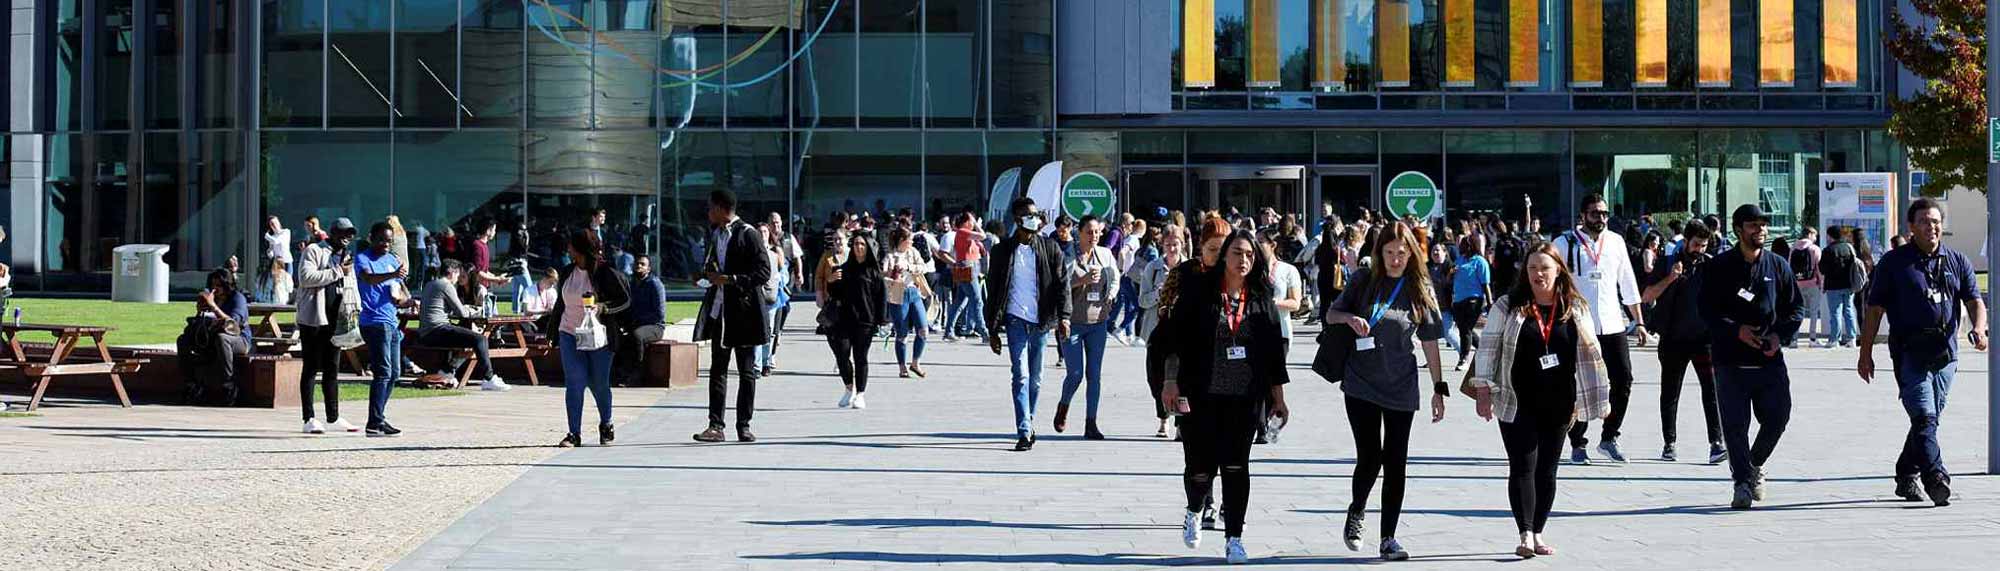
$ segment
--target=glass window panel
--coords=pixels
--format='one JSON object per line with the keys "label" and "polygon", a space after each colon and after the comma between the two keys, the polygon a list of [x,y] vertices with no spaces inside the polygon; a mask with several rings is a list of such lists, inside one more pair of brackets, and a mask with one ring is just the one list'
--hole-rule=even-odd
{"label": "glass window panel", "polygon": [[589,0],[547,0],[526,5],[528,113],[530,127],[586,127],[591,116],[592,95],[596,76],[593,61]]}
{"label": "glass window panel", "polygon": [[985,55],[979,44],[983,37],[979,32],[985,5],[977,0],[929,0],[925,6],[926,20],[924,38],[925,76],[923,94],[929,125],[935,127],[971,127],[976,125],[974,117],[983,112]]}
{"label": "glass window panel", "polygon": [[911,127],[920,125],[920,92],[917,82],[920,74],[919,13],[920,0],[868,0],[859,5],[860,39],[859,77],[861,88],[859,107],[862,126]]}
{"label": "glass window panel", "polygon": [[[323,228],[330,228],[335,218],[346,217],[362,230],[389,214],[391,205],[391,136],[386,133],[273,131],[265,133],[263,141],[267,149],[259,210],[263,216],[278,216],[286,226],[295,230],[295,238],[303,238],[304,219],[308,216],[317,216]],[[200,175],[206,188],[224,188],[231,178],[229,172],[204,172]]]}
{"label": "glass window panel", "polygon": [[[322,126],[322,94],[326,61],[323,43],[326,12],[325,0],[279,0],[264,8],[263,57],[263,92],[262,119],[264,127]],[[170,90],[178,93],[178,85]]]}
{"label": "glass window panel", "polygon": [[[987,133],[987,179],[984,183],[990,192],[1000,176],[1010,169],[1020,169],[1017,181],[1016,192],[1024,192],[1030,180],[1037,170],[1051,160],[1049,134],[1039,131],[992,131]],[[988,208],[982,208],[979,213],[980,217],[989,219],[1006,217],[1004,213],[996,218]]]}
{"label": "glass window panel", "polygon": [[871,213],[879,223],[896,209],[915,206],[920,201],[921,149],[920,134],[913,132],[847,132],[813,131],[801,133],[799,143],[806,151],[800,159],[798,190],[794,199],[796,208],[805,213]]}
{"label": "glass window panel", "polygon": [[[595,32],[589,62],[594,87],[591,92],[593,127],[610,129],[651,127],[656,124],[660,111],[655,105],[655,93],[681,93],[685,90],[656,90],[654,81],[667,79],[658,75],[662,57],[657,21],[660,17],[652,0],[600,0],[592,5],[593,14],[589,19]],[[676,3],[680,9],[700,10],[702,20],[709,28],[709,43],[700,47],[720,51],[719,13],[711,13],[721,0],[697,0]],[[719,124],[720,102],[712,91],[704,94],[712,105],[704,116],[714,119],[709,124]],[[671,22],[685,22],[689,17],[685,11],[671,11],[665,17]],[[706,60],[719,60],[723,55],[711,52],[702,54]]]}
{"label": "glass window panel", "polygon": [[327,96],[328,124],[334,127],[386,127],[393,112],[390,106],[390,68],[391,4],[386,2],[336,2],[331,5]]}
{"label": "glass window panel", "polygon": [[[490,248],[497,269],[501,258],[517,258],[524,252],[516,245],[513,231],[522,220],[524,199],[521,175],[521,132],[510,130],[469,130],[449,132],[402,132],[395,135],[394,209],[406,231],[414,232],[420,227],[435,234],[450,226],[470,237],[481,230],[476,223],[491,220],[499,226]],[[495,269],[493,273],[504,274],[503,270]]]}
{"label": "glass window panel", "polygon": [[[237,113],[236,97],[238,85],[235,14],[239,0],[203,0],[199,6],[208,12],[203,20],[205,27],[198,31],[196,40],[201,59],[197,82],[198,111],[202,127],[221,128],[235,126]],[[388,77],[385,73],[375,77],[378,82]]]}
{"label": "glass window panel", "polygon": [[673,128],[719,126],[723,124],[724,102],[722,86],[728,83],[728,55],[721,52],[726,48],[721,20],[722,0],[700,0],[672,5],[667,14],[668,26],[665,39],[659,45],[660,76],[656,77],[663,127]]}
{"label": "glass window panel", "polygon": [[397,54],[395,101],[400,112],[395,124],[406,127],[449,127],[457,125],[455,117],[459,115],[458,80],[458,0],[397,0],[396,42]]}
{"label": "glass window panel", "polygon": [[99,129],[132,129],[131,117],[132,79],[131,73],[135,48],[133,44],[134,6],[132,0],[101,0],[97,7],[100,13],[86,17],[98,26],[95,53],[89,61],[94,68],[95,77],[94,126]]}
{"label": "glass window panel", "polygon": [[725,73],[729,83],[728,113],[730,126],[786,126],[787,93],[790,28],[799,16],[791,12],[795,2],[784,0],[731,0],[726,45],[731,58],[743,58]]}
{"label": "glass window panel", "polygon": [[1188,164],[1224,164],[1263,163],[1285,165],[1303,165],[1312,163],[1313,134],[1309,131],[1199,131],[1188,133]]}
{"label": "glass window panel", "polygon": [[61,131],[76,131],[82,129],[83,61],[82,29],[83,23],[80,11],[81,0],[60,0],[55,6],[55,31],[58,41],[53,48],[52,81],[55,97],[49,108],[51,129]]}
{"label": "glass window panel", "polygon": [[1603,48],[1602,70],[1604,86],[1607,91],[1627,92],[1632,90],[1636,67],[1635,50],[1636,32],[1633,0],[1602,0],[1603,26],[1600,40]]}
{"label": "glass window panel", "polygon": [[1309,0],[1248,0],[1250,34],[1249,41],[1249,88],[1302,91],[1307,88],[1306,78],[1310,62],[1308,58],[1308,38],[1312,23]]}
{"label": "glass window panel", "polygon": [[661,274],[671,279],[686,279],[699,269],[699,258],[695,255],[708,225],[706,220],[707,200],[712,191],[726,189],[735,193],[739,203],[739,215],[747,220],[762,221],[771,213],[791,214],[787,190],[791,173],[785,133],[666,132],[659,137],[662,211],[658,216],[657,252]]}
{"label": "glass window panel", "polygon": [[1704,61],[1698,51],[1703,36],[1697,32],[1700,0],[1666,0],[1668,14],[1666,22],[1667,46],[1667,90],[1678,92],[1690,92],[1695,90],[1699,70]]}
{"label": "glass window panel", "polygon": [[[171,267],[192,269],[200,266],[193,264],[198,256],[191,255],[200,240],[181,239],[199,232],[183,232],[184,226],[193,226],[197,219],[194,215],[199,205],[186,199],[192,196],[192,180],[182,172],[191,157],[183,155],[183,133],[151,133],[145,135],[143,173],[141,179],[139,220],[134,221],[139,228],[144,243],[171,245],[166,260]],[[201,149],[197,148],[187,150],[198,157]]]}
{"label": "glass window panel", "polygon": [[634,248],[633,237],[651,235],[649,220],[656,219],[660,171],[658,162],[659,134],[652,131],[529,131],[525,136],[524,174],[528,185],[527,212],[533,229],[528,252],[553,261],[567,257],[562,245],[570,230],[585,228],[599,209],[605,212],[605,223],[601,230],[606,247]]}
{"label": "glass window panel", "polygon": [[1054,43],[1051,0],[990,0],[992,45],[989,49],[993,60],[993,124],[997,127],[1047,127],[1053,124],[1054,109],[1053,80]]}
{"label": "glass window panel", "polygon": [[1338,16],[1334,26],[1338,28],[1340,38],[1337,56],[1342,67],[1334,79],[1336,90],[1351,92],[1373,91],[1377,65],[1374,46],[1377,37],[1376,22],[1377,0],[1333,0],[1337,3],[1331,10]]}
{"label": "glass window panel", "polygon": [[1690,217],[1689,208],[1694,199],[1696,136],[1693,131],[1580,131],[1575,134],[1575,181],[1578,197],[1592,193],[1603,194],[1617,220],[1634,220],[1643,215],[1651,215],[1656,224],[1664,225],[1671,220],[1685,220]]}
{"label": "glass window panel", "polygon": [[1740,205],[1754,203],[1773,215],[1771,230],[1774,236],[1791,236],[1805,221],[1805,213],[1816,199],[1818,174],[1825,171],[1822,132],[1814,130],[1715,130],[1701,133],[1701,194],[1697,199],[1701,211],[1726,214]]}
{"label": "glass window panel", "polygon": [[982,212],[986,210],[988,192],[985,181],[990,178],[985,171],[984,134],[977,132],[946,132],[932,131],[925,135],[924,182],[925,199],[919,220],[934,221],[940,217],[965,212]]}
{"label": "glass window panel", "polygon": [[183,68],[181,6],[178,2],[155,2],[152,7],[153,15],[147,21],[152,27],[148,41],[150,45],[149,61],[141,71],[146,75],[147,91],[136,95],[144,98],[143,106],[146,110],[146,128],[163,129],[177,129],[181,123],[180,111],[181,97],[180,73]]}
{"label": "glass window panel", "polygon": [[1381,193],[1388,182],[1399,174],[1408,171],[1421,172],[1446,190],[1448,212],[1458,212],[1459,204],[1450,201],[1459,199],[1446,183],[1443,170],[1444,158],[1441,133],[1432,131],[1385,131],[1380,134],[1381,155],[1379,172],[1373,189],[1374,203],[1379,204]]}
{"label": "glass window panel", "polygon": [[[205,273],[200,269],[222,267],[228,258],[243,253],[251,234],[242,231],[253,194],[248,187],[240,135],[227,132],[205,132],[194,136],[200,157],[188,170],[194,195],[190,219],[176,233],[176,237],[191,246],[183,258],[197,270],[190,275],[178,276],[173,287],[179,291],[190,292],[205,286]],[[347,189],[346,193],[355,194],[355,189]],[[186,153],[193,159],[194,152]]]}
{"label": "glass window panel", "polygon": [[1731,57],[1729,88],[1735,91],[1754,91],[1758,83],[1760,69],[1758,63],[1760,47],[1760,30],[1757,24],[1760,7],[1758,0],[1738,0],[1730,6],[1731,32]]}
{"label": "glass window panel", "polygon": [[1170,164],[1177,165],[1183,162],[1184,143],[1182,131],[1127,131],[1120,134],[1121,153],[1126,164]]}
{"label": "glass window panel", "polygon": [[[1560,195],[1564,176],[1568,171],[1568,133],[1557,131],[1524,131],[1516,132],[1483,131],[1448,134],[1445,138],[1446,157],[1449,161],[1446,178],[1437,179],[1446,192],[1447,211],[1461,216],[1484,212],[1499,212],[1518,220],[1523,196],[1532,197],[1538,214],[1552,214],[1562,209]],[[1403,168],[1392,171],[1388,168],[1388,153],[1385,146],[1385,176],[1392,177]],[[1563,219],[1567,215],[1555,215],[1548,218]]]}
{"label": "glass window panel", "polygon": [[525,70],[522,3],[517,0],[462,0],[465,13],[459,23],[463,46],[462,67],[459,88],[465,108],[459,111],[465,115],[460,120],[463,126],[519,127],[521,123]]}
{"label": "glass window panel", "polygon": [[[857,37],[855,33],[855,0],[806,0],[807,4],[801,25],[798,44],[803,52],[795,64],[796,98],[795,125],[801,128],[830,127],[850,127],[854,125],[856,111]],[[996,85],[1007,79],[995,77]]]}
{"label": "glass window panel", "polygon": [[1347,40],[1343,9],[1343,0],[1311,0],[1311,85],[1314,90],[1335,91],[1344,86],[1345,67],[1344,45]]}
{"label": "glass window panel", "polygon": [[1371,131],[1332,131],[1315,133],[1318,164],[1335,165],[1375,165],[1378,160],[1378,147],[1376,133]]}

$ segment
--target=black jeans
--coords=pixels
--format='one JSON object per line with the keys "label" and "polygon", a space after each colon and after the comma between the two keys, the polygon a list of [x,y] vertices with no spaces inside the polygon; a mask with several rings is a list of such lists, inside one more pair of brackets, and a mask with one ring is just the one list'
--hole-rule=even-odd
{"label": "black jeans", "polygon": [[[1749,482],[1773,453],[1788,424],[1791,408],[1788,369],[1784,363],[1777,362],[1767,365],[1743,367],[1720,366],[1716,368],[1718,404],[1732,477],[1735,482]],[[1761,425],[1753,441],[1749,433],[1753,417]]]}
{"label": "black jeans", "polygon": [[1188,512],[1199,513],[1206,506],[1218,472],[1222,483],[1222,515],[1226,537],[1241,537],[1249,494],[1249,456],[1254,434],[1259,424],[1258,410],[1264,398],[1258,397],[1228,397],[1205,395],[1187,395],[1190,401],[1190,412],[1180,417],[1184,458],[1184,485]]}
{"label": "black jeans", "polygon": [[318,383],[323,393],[327,421],[339,420],[338,357],[340,352],[332,343],[331,339],[335,333],[332,325],[322,326],[300,326],[302,362],[303,367],[298,390],[301,399],[303,420],[309,421],[314,418],[313,408],[314,384]]}
{"label": "black jeans", "polygon": [[1352,479],[1352,499],[1348,509],[1350,513],[1364,510],[1378,473],[1382,476],[1384,493],[1381,503],[1382,537],[1395,537],[1404,497],[1409,441],[1414,412],[1391,411],[1364,400],[1346,396],[1345,401],[1348,418],[1356,444],[1356,460]]}
{"label": "black jeans", "polygon": [[[1597,336],[1609,377],[1611,411],[1603,423],[1601,438],[1604,442],[1614,442],[1618,439],[1627,409],[1634,380],[1631,372],[1630,357],[1627,339],[1623,333]],[[1588,443],[1587,432],[1588,422],[1578,421],[1573,424],[1568,433],[1571,446],[1583,449]]]}
{"label": "black jeans", "polygon": [[1662,376],[1661,415],[1664,440],[1666,444],[1671,445],[1677,442],[1677,422],[1680,397],[1686,370],[1691,366],[1698,381],[1703,406],[1707,440],[1711,444],[1722,443],[1721,426],[1716,397],[1714,373],[1709,346],[1702,344],[1691,344],[1662,341],[1658,347]]}
{"label": "black jeans", "polygon": [[1566,424],[1555,421],[1528,418],[1530,414],[1522,410],[1515,422],[1499,422],[1500,433],[1508,456],[1509,470],[1508,482],[1510,506],[1519,532],[1543,533],[1556,495],[1556,479]]}
{"label": "black jeans", "polygon": [[1484,297],[1475,297],[1456,302],[1451,307],[1453,322],[1458,331],[1461,350],[1461,362],[1468,358],[1478,350],[1478,321],[1486,309],[1485,305],[1486,301]]}
{"label": "black jeans", "polygon": [[858,392],[865,392],[868,384],[868,353],[873,340],[873,328],[845,328],[835,327],[830,329],[826,337],[834,356],[834,360],[844,385]]}
{"label": "black jeans", "polygon": [[[222,406],[235,406],[240,395],[240,386],[237,381],[238,360],[249,352],[249,342],[239,335],[225,334],[216,334],[214,354],[205,362],[196,367],[185,369],[184,380],[190,401],[205,401],[209,381],[215,381],[222,389]],[[188,404],[202,404],[199,402],[191,402]]]}
{"label": "black jeans", "polygon": [[1166,364],[1171,349],[1162,345],[1160,330],[1156,329],[1152,339],[1148,340],[1145,349],[1145,375],[1155,407],[1156,419],[1163,420],[1169,418],[1169,408],[1172,404],[1161,401],[1161,394],[1163,390]]}
{"label": "black jeans", "polygon": [[724,428],[723,418],[727,403],[728,385],[726,374],[733,353],[736,360],[739,382],[736,404],[736,426],[739,431],[749,428],[754,408],[756,386],[760,370],[755,358],[756,346],[729,348],[719,339],[711,340],[711,365],[709,373],[709,428],[719,430]]}
{"label": "black jeans", "polygon": [[435,348],[469,348],[474,350],[476,359],[471,378],[482,380],[490,378],[493,373],[489,352],[489,341],[486,336],[472,330],[448,324],[443,324],[419,330],[413,339],[417,345]]}

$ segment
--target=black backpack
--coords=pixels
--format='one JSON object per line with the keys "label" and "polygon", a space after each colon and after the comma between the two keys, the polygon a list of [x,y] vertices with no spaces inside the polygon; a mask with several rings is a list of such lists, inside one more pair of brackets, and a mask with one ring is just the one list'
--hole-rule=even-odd
{"label": "black backpack", "polygon": [[1827,277],[1823,288],[1830,290],[1857,289],[1861,284],[1860,268],[1853,249],[1849,244],[1837,243],[1827,248],[1823,254],[1818,270]]}
{"label": "black backpack", "polygon": [[1804,248],[1799,248],[1791,251],[1788,261],[1793,270],[1795,280],[1800,281],[1812,280],[1819,276],[1819,269],[1811,261],[1811,251]]}

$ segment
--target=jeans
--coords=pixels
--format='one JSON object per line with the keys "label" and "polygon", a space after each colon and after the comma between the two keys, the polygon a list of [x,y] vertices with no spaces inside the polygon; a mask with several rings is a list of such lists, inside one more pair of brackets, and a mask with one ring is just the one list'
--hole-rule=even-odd
{"label": "jeans", "polygon": [[1856,290],[1852,289],[1825,290],[1828,310],[1828,319],[1831,323],[1828,340],[1835,343],[1844,344],[1853,342],[1858,335],[1858,322],[1855,298]]}
{"label": "jeans", "polygon": [[402,358],[401,347],[404,335],[398,324],[362,324],[359,328],[370,354],[369,365],[372,376],[369,394],[369,409],[367,426],[376,427],[386,423],[386,406],[395,383],[400,378]]}
{"label": "jeans", "polygon": [[1896,475],[1900,477],[1926,476],[1948,478],[1949,473],[1944,464],[1938,440],[1939,421],[1959,364],[1955,361],[1939,370],[1927,370],[1914,358],[1903,358],[1900,352],[1892,351],[1896,379],[1899,387],[1899,396],[1911,424],[1901,453],[1896,463]]}
{"label": "jeans", "polygon": [[1222,500],[1221,513],[1227,537],[1241,537],[1247,508],[1250,481],[1248,467],[1251,447],[1257,427],[1261,425],[1260,405],[1265,399],[1254,397],[1228,397],[1193,394],[1188,396],[1190,402],[1189,413],[1180,417],[1184,463],[1183,480],[1188,512],[1197,513],[1206,508],[1218,472],[1222,481]]}
{"label": "jeans", "polygon": [[1110,332],[1125,336],[1129,336],[1134,333],[1141,310],[1138,301],[1138,295],[1136,283],[1128,277],[1121,277],[1120,286],[1117,302],[1112,307],[1106,323],[1110,324]]}
{"label": "jeans", "polygon": [[332,325],[320,326],[300,326],[302,361],[303,369],[299,383],[299,393],[302,406],[303,420],[313,420],[313,390],[316,382],[322,391],[327,420],[334,421],[339,419],[338,403],[339,399],[337,359],[340,351],[330,342],[335,330]]}
{"label": "jeans", "polygon": [[493,377],[493,369],[489,354],[489,341],[486,336],[468,329],[451,325],[439,325],[418,331],[414,341],[419,345],[436,348],[469,348],[474,350],[476,359],[471,378],[482,380]]}
{"label": "jeans", "polygon": [[978,279],[971,282],[954,284],[955,295],[950,313],[954,318],[949,322],[953,333],[960,334],[972,333],[984,338],[988,330],[983,317],[983,294],[980,290]]}
{"label": "jeans", "polygon": [[1012,316],[1005,316],[1006,340],[1010,357],[1011,385],[1017,434],[1024,438],[1032,434],[1033,415],[1038,405],[1044,350],[1050,332],[1040,325]]}
{"label": "jeans", "polygon": [[[898,303],[888,304],[889,315],[893,328],[898,365],[905,366],[911,362],[921,362],[926,344],[928,323],[925,304],[920,292],[914,287],[905,288],[903,299]],[[916,337],[913,351],[906,339],[913,333]]]}
{"label": "jeans", "polygon": [[598,408],[600,424],[609,424],[612,412],[612,395],[610,389],[611,367],[615,351],[608,347],[594,351],[583,351],[576,348],[575,337],[569,333],[559,333],[559,351],[564,373],[565,399],[568,434],[580,434],[581,418],[585,389],[589,390]]}
{"label": "jeans", "polygon": [[736,359],[739,381],[738,397],[736,403],[736,424],[739,432],[747,430],[753,415],[756,387],[760,372],[755,362],[755,346],[737,347],[725,347],[721,340],[711,340],[711,359],[709,375],[709,401],[708,428],[718,430],[724,428],[723,417],[727,403],[728,383],[726,375],[732,355]]}
{"label": "jeans", "polygon": [[1072,326],[1069,336],[1062,340],[1060,350],[1065,352],[1066,368],[1060,404],[1068,406],[1080,385],[1088,378],[1088,387],[1086,393],[1087,408],[1086,419],[1093,428],[1097,419],[1102,386],[1101,382],[1105,343],[1110,329],[1110,320],[1093,324],[1076,324]]}
{"label": "jeans", "polygon": [[[1601,436],[1602,442],[1616,442],[1628,407],[1633,383],[1627,337],[1622,333],[1597,336],[1609,377],[1608,382],[1610,390],[1610,414],[1603,421]],[[1569,430],[1569,439],[1573,447],[1582,448],[1588,444],[1587,433],[1588,423],[1579,419]]]}
{"label": "jeans", "polygon": [[508,285],[513,291],[511,298],[512,312],[518,314],[523,314],[523,299],[533,299],[539,296],[537,288],[533,281],[525,274],[519,274],[511,278]]}
{"label": "jeans", "polygon": [[1709,347],[1705,345],[1663,341],[1657,347],[1662,373],[1661,382],[1662,388],[1661,403],[1662,430],[1665,443],[1671,445],[1677,442],[1678,410],[1685,372],[1691,366],[1697,378],[1703,406],[1707,440],[1710,444],[1718,444],[1722,442],[1720,422],[1715,387],[1715,375]]}
{"label": "jeans", "polygon": [[1352,499],[1348,509],[1350,513],[1363,511],[1379,472],[1382,478],[1384,495],[1381,502],[1382,537],[1395,536],[1404,497],[1409,443],[1414,412],[1392,411],[1361,399],[1345,397],[1347,415],[1356,445],[1356,460],[1351,483]]}
{"label": "jeans", "polygon": [[[1792,406],[1787,365],[1780,362],[1759,366],[1716,366],[1718,404],[1732,477],[1735,482],[1749,482],[1772,454],[1788,423]],[[1753,417],[1761,426],[1753,442],[1749,432]]]}
{"label": "jeans", "polygon": [[778,317],[781,306],[775,305],[763,307],[764,319],[770,334],[769,340],[765,344],[757,346],[756,363],[762,367],[774,367],[774,356],[776,349],[778,326]]}
{"label": "jeans", "polygon": [[1818,286],[1799,286],[1799,292],[1805,314],[1800,329],[1795,337],[1805,337],[1810,343],[1813,335],[1807,332],[1806,322],[1816,322],[1816,331],[1818,336],[1823,339],[1829,339],[1828,306],[1828,299],[1822,288]]}

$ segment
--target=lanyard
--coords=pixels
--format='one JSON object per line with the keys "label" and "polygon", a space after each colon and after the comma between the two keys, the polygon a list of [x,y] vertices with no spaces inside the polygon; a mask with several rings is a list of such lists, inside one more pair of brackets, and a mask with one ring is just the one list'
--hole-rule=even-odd
{"label": "lanyard", "polygon": [[1241,323],[1247,311],[1247,306],[1242,292],[1238,292],[1235,296],[1224,296],[1226,322],[1229,327],[1232,338],[1238,337]]}
{"label": "lanyard", "polygon": [[1385,312],[1399,296],[1401,290],[1406,281],[1406,278],[1398,278],[1397,285],[1386,299],[1378,300],[1375,305],[1373,312],[1368,324],[1371,330],[1375,327]]}
{"label": "lanyard", "polygon": [[1545,352],[1552,352],[1552,348],[1548,346],[1550,342],[1550,337],[1552,333],[1555,314],[1552,312],[1548,319],[1543,319],[1537,307],[1531,304],[1525,310],[1529,317],[1535,319],[1544,344]]}
{"label": "lanyard", "polygon": [[1585,251],[1589,255],[1594,269],[1598,266],[1601,252],[1596,241],[1586,239],[1580,230],[1573,230],[1573,237],[1578,243],[1582,245]]}

